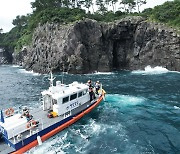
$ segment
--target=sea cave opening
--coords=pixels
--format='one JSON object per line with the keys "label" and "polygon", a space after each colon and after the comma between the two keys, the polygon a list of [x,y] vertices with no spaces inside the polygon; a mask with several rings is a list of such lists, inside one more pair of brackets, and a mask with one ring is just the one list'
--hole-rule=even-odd
{"label": "sea cave opening", "polygon": [[113,53],[112,51],[113,57],[113,70],[117,70],[118,66],[119,68],[118,59],[118,55],[117,51],[118,43],[119,42],[115,41],[113,43]]}

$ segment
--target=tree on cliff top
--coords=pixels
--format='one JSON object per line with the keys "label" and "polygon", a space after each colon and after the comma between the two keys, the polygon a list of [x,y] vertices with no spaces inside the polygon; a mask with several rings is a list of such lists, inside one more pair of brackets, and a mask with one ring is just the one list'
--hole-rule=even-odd
{"label": "tree on cliff top", "polygon": [[146,4],[146,0],[136,0],[136,4],[138,12],[139,14],[140,12],[140,7],[144,4]]}
{"label": "tree on cliff top", "polygon": [[126,12],[130,12],[137,7],[139,13],[139,9],[141,6],[142,5],[146,3],[146,0],[34,0],[36,1],[31,3],[34,12],[39,12],[49,8],[64,8],[62,7],[69,8],[81,8],[81,9],[85,7],[89,13],[91,7],[92,8],[94,14],[94,8],[98,8],[97,12],[104,13],[108,11],[112,11],[114,12],[118,11],[116,9],[117,7],[119,12],[120,11],[122,7],[119,7],[122,3],[124,7],[123,7]]}
{"label": "tree on cliff top", "polygon": [[[0,35],[0,45],[11,46],[12,48],[16,46],[19,50],[23,45],[31,43],[32,33],[33,35],[33,30],[37,27],[39,23],[43,24],[47,22],[52,23],[50,22],[61,23],[67,23],[72,22],[83,19],[85,17],[97,20],[98,21],[103,21],[107,22],[117,20],[127,15],[141,15],[158,22],[162,22],[167,23],[174,26],[180,27],[180,0],[176,0],[164,3],[163,5],[157,6],[153,9],[150,8],[145,10],[141,14],[137,13],[130,13],[136,7],[139,9],[140,6],[146,3],[146,0],[35,0],[35,2],[32,2],[33,13],[31,15],[23,16],[18,16],[12,21],[15,26],[9,33]],[[123,6],[124,13],[121,7],[118,11],[116,11],[116,5],[119,5],[119,1]],[[92,14],[89,9],[95,10],[92,8],[97,8],[97,4],[99,9],[96,13],[94,10]],[[84,9],[80,9],[85,7],[88,10],[88,14]]]}
{"label": "tree on cliff top", "polygon": [[26,26],[28,23],[28,16],[23,16],[25,15],[19,16],[20,15],[16,16],[16,20],[15,18],[12,23],[14,26],[21,27]]}
{"label": "tree on cliff top", "polygon": [[154,7],[154,9],[146,9],[142,12],[142,16],[143,15],[147,17],[152,20],[154,20],[160,22],[166,23],[173,26],[180,27],[180,0],[173,0],[175,1],[170,1],[166,2],[162,5],[161,5]]}

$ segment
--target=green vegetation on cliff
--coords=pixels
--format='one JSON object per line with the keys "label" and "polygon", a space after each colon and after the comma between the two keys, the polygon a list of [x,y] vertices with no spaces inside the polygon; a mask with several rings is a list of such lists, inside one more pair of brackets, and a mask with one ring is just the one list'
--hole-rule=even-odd
{"label": "green vegetation on cliff", "polygon": [[147,9],[145,9],[142,13],[143,16],[147,17],[151,20],[164,23],[170,25],[170,26],[174,26],[178,28],[180,27],[180,0],[173,0],[175,1],[170,1],[166,2],[162,5],[157,6],[152,9],[151,8]]}
{"label": "green vegetation on cliff", "polygon": [[[157,6],[154,8],[145,9],[142,13],[139,13],[139,8],[146,3],[146,0],[121,0],[120,5],[121,10],[117,10],[116,4],[120,2],[117,0],[96,0],[95,5],[92,0],[35,0],[35,2],[32,2],[33,13],[26,16],[18,16],[13,20],[14,28],[8,33],[0,33],[0,47],[7,47],[13,49],[15,48],[17,52],[25,45],[30,45],[32,36],[34,30],[39,24],[50,23],[60,23],[64,24],[69,23],[86,18],[90,18],[99,21],[109,22],[120,19],[125,16],[134,15],[138,15],[143,16],[147,18],[151,21],[161,22],[169,25],[174,26],[180,28],[180,0],[176,0],[164,3],[163,5]],[[132,13],[135,7],[138,13]],[[95,7],[99,9],[95,13],[94,10]]]}

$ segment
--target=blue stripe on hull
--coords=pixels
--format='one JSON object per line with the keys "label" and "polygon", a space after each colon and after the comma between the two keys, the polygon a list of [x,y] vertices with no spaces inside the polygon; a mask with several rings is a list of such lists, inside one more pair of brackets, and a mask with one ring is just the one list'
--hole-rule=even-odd
{"label": "blue stripe on hull", "polygon": [[37,136],[42,136],[53,130],[59,126],[65,123],[73,118],[75,116],[70,116],[72,117],[69,117],[59,122],[55,123],[55,124],[50,126],[45,129],[44,129],[37,133],[32,135],[32,136],[29,137],[21,141],[16,144],[15,145],[15,149],[18,150],[24,146],[32,142],[37,139]]}

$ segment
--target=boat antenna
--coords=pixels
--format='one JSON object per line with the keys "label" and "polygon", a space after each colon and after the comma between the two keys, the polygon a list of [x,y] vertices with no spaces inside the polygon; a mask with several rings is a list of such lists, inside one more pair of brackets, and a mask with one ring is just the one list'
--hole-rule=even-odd
{"label": "boat antenna", "polygon": [[50,87],[53,87],[53,82],[55,78],[55,76],[54,78],[51,70],[50,73],[50,78],[47,79],[50,81]]}
{"label": "boat antenna", "polygon": [[63,69],[62,72],[63,70],[62,77],[62,85],[64,81],[63,82],[64,78],[64,63],[63,65]]}

